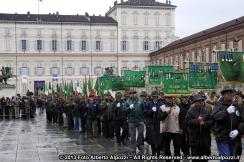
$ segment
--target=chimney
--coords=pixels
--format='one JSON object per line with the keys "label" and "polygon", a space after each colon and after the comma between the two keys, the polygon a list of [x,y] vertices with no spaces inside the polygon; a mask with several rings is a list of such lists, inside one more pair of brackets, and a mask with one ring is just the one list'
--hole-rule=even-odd
{"label": "chimney", "polygon": [[122,3],[125,1],[121,0],[121,4]]}
{"label": "chimney", "polygon": [[118,5],[117,4],[117,0],[114,2],[114,6]]}
{"label": "chimney", "polygon": [[86,12],[85,11],[85,16],[88,17],[89,17],[89,14]]}
{"label": "chimney", "polygon": [[30,18],[30,12],[28,10],[27,14],[27,18]]}
{"label": "chimney", "polygon": [[171,1],[169,0],[169,5],[171,5]]}

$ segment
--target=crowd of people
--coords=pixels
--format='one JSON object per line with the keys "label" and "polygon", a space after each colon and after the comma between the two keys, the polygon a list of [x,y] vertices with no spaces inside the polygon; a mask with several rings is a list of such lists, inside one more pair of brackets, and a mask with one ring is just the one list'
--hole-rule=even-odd
{"label": "crowd of people", "polygon": [[[114,97],[108,92],[102,97],[91,95],[87,97],[83,95],[71,96],[63,98],[58,93],[53,96],[43,96],[34,99],[26,97],[22,98],[18,97],[10,99],[1,99],[1,107],[6,106],[13,107],[15,114],[14,116],[18,118],[23,112],[23,107],[26,106],[30,108],[31,116],[34,116],[35,107],[39,107],[42,113],[45,109],[47,122],[72,129],[78,133],[83,133],[89,138],[95,138],[99,136],[112,140],[115,139],[119,146],[127,145],[139,151],[143,149],[145,142],[150,145],[152,155],[180,156],[182,151],[183,156],[207,156],[211,155],[211,147],[212,135],[214,135],[217,144],[217,148],[219,155],[228,156],[241,156],[242,152],[242,143],[241,139],[244,134],[244,96],[242,92],[236,92],[233,88],[225,87],[219,96],[214,92],[208,94],[201,92],[191,96],[185,95],[178,96],[172,95],[167,95],[162,92],[157,91],[153,91],[150,95],[145,92],[138,94],[134,89],[126,93],[117,92]],[[171,154],[171,143],[173,141],[174,154]],[[224,162],[229,160],[221,160]],[[238,159],[233,161],[239,161]]]}
{"label": "crowd of people", "polygon": [[36,105],[35,98],[31,96],[20,96],[19,94],[16,96],[11,97],[13,98],[5,97],[7,98],[3,97],[0,100],[0,119],[10,119],[29,118],[34,118],[36,110]]}

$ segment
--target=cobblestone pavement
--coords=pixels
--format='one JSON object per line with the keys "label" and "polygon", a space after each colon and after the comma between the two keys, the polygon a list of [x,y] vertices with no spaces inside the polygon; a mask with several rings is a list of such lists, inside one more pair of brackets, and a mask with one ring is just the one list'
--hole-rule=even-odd
{"label": "cobblestone pavement", "polygon": [[[38,114],[35,119],[31,120],[24,120],[0,121],[0,162],[55,162],[66,161],[58,158],[60,154],[69,154],[73,153],[94,154],[107,155],[116,154],[135,155],[136,153],[131,147],[127,146],[118,146],[115,141],[113,141],[99,137],[95,139],[88,138],[84,135],[70,130],[64,129],[55,125],[46,123],[44,114]],[[145,143],[143,154],[150,154],[149,146]],[[212,154],[217,155],[215,143],[213,139],[212,150]],[[97,162],[102,160],[92,160]],[[244,162],[243,158],[241,162]],[[73,160],[67,160],[70,161],[75,161]],[[91,160],[85,160],[88,161],[93,161]],[[128,161],[133,161],[131,160],[125,160]],[[140,161],[138,160],[132,160],[135,161]],[[244,149],[244,143],[243,146]]]}

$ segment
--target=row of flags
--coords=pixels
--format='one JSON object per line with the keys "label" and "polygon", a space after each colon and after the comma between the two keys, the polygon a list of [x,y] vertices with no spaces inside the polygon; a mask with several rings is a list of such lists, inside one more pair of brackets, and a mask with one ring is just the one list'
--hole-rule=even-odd
{"label": "row of flags", "polygon": [[57,83],[50,82],[48,83],[42,88],[41,93],[47,96],[48,95],[52,95],[53,97],[55,93],[59,93],[62,96],[67,96],[76,95],[76,96],[80,94],[78,93],[82,93],[87,96],[89,94],[87,93],[95,94],[96,92],[94,88],[93,87],[93,81],[91,77],[89,75],[89,79],[87,80],[86,76],[85,79],[83,82],[75,81],[77,82],[69,81],[71,82]]}

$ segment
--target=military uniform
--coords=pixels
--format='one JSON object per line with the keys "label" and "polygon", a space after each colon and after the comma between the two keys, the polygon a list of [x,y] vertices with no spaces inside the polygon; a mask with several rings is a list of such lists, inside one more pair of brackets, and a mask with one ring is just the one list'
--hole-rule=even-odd
{"label": "military uniform", "polygon": [[[115,131],[116,139],[117,139],[117,143],[122,143],[124,144],[126,136],[127,136],[128,130],[128,125],[127,121],[126,112],[123,101],[119,99],[117,99],[113,102],[112,107],[113,119],[113,123]],[[117,93],[116,95],[122,95],[121,93]],[[122,128],[122,132],[121,134],[121,130]]]}
{"label": "military uniform", "polygon": [[160,121],[163,117],[164,114],[163,113],[160,107],[162,106],[162,103],[158,101],[158,94],[155,90],[154,92],[152,92],[151,96],[153,99],[147,103],[143,111],[144,112],[146,129],[147,133],[146,132],[147,137],[146,135],[147,142],[151,145],[152,153],[152,155],[159,155],[160,153],[160,149],[161,147],[159,146],[161,142],[160,129]]}
{"label": "military uniform", "polygon": [[[211,154],[211,149],[210,151],[211,143],[211,127],[213,126],[214,122],[210,117],[211,111],[209,111],[209,110],[204,103],[204,98],[202,98],[202,96],[198,94],[194,96],[194,102],[198,103],[202,102],[201,106],[200,104],[195,104],[191,107],[187,113],[186,118],[186,123],[189,133],[189,145],[191,148],[191,155],[194,156],[210,156]],[[200,161],[198,160],[191,160],[194,162]],[[200,160],[203,161],[209,161],[207,160]]]}
{"label": "military uniform", "polygon": [[90,96],[90,97],[86,104],[86,110],[87,116],[86,114],[87,121],[86,126],[87,124],[87,132],[88,136],[97,136],[98,134],[97,119],[99,111],[99,106],[93,99],[94,96]]}
{"label": "military uniform", "polygon": [[[129,134],[130,133],[131,143],[135,148],[136,146],[139,150],[143,149],[141,147],[143,139],[144,139],[144,122],[143,107],[141,102],[137,97],[133,97],[133,98],[128,99],[125,103],[126,110],[128,114]],[[135,94],[138,92],[134,91],[131,91],[130,94]],[[138,133],[137,140],[136,142],[136,129]]]}
{"label": "military uniform", "polygon": [[[226,86],[222,92],[221,91],[222,97],[216,104],[213,109],[211,116],[214,120],[215,123],[214,130],[215,135],[218,149],[220,155],[228,156],[235,155],[239,155],[239,157],[242,153],[241,136],[244,132],[244,115],[243,110],[241,110],[238,106],[233,103],[233,98],[231,102],[231,100],[225,100],[225,96],[226,94],[228,98],[230,96],[228,95],[233,95],[235,91],[231,88],[227,87]],[[238,161],[240,160],[236,160],[234,161]]]}
{"label": "military uniform", "polygon": [[101,103],[100,106],[100,113],[101,117],[100,117],[102,125],[102,133],[103,137],[108,138],[112,138],[113,136],[114,131],[113,130],[113,126],[112,119],[113,121],[112,106],[112,100],[110,100],[110,99],[106,97]]}

